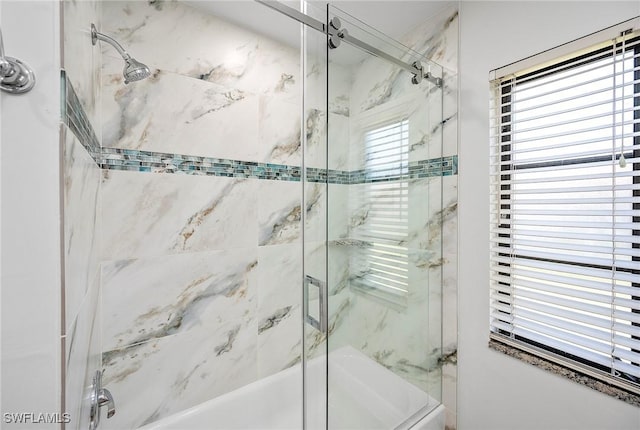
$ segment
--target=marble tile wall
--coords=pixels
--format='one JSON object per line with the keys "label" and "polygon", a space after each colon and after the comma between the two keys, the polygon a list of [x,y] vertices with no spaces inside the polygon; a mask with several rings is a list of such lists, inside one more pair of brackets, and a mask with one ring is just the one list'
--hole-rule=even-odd
{"label": "marble tile wall", "polygon": [[125,260],[115,260],[104,264],[102,273],[104,317],[103,337],[105,380],[115,398],[120,399],[120,412],[105,424],[107,428],[134,428],[232,390],[256,379],[256,336],[257,328],[256,307],[259,288],[257,248],[253,247],[149,256]]}
{"label": "marble tile wall", "polygon": [[[104,382],[122,406],[117,415],[101,424],[107,429],[135,428],[218,396],[301,362],[301,219],[300,64],[298,48],[288,47],[179,2],[111,2],[102,3],[102,31],[120,41],[135,58],[149,65],[153,76],[130,86],[122,84],[122,63],[110,46],[103,46],[103,106],[104,130],[102,135],[103,297],[103,351]],[[271,168],[266,163],[296,167],[297,175],[267,181],[261,172],[225,176],[224,171],[194,174],[181,167],[170,168],[167,162],[176,153],[197,167],[226,169],[238,160],[247,168]],[[148,169],[125,170],[142,157],[149,159]],[[307,206],[308,222],[312,223],[318,207],[317,198]]]}
{"label": "marble tile wall", "polygon": [[[101,281],[93,281],[80,302],[78,316],[103,315],[90,325],[73,323],[79,340],[69,353],[70,361],[79,359],[76,351],[88,349],[86,375],[96,359],[95,346],[102,337],[104,381],[121,405],[117,416],[102,423],[107,428],[135,428],[301,362],[301,218],[305,210],[306,272],[322,274],[328,264],[330,276],[331,347],[354,342],[354,333],[365,352],[430,392],[438,391],[441,354],[416,338],[394,338],[392,334],[408,324],[428,326],[428,314],[418,312],[420,303],[440,301],[440,290],[413,291],[414,311],[398,313],[349,291],[349,259],[354,247],[349,241],[349,202],[359,185],[367,180],[348,144],[334,145],[325,153],[325,124],[328,119],[330,143],[349,131],[351,115],[378,96],[358,98],[365,91],[353,91],[353,71],[334,63],[331,68],[335,81],[327,115],[322,92],[307,99],[305,114],[307,166],[323,168],[327,161],[342,184],[306,183],[304,205],[300,180],[264,181],[250,175],[182,175],[190,169],[174,168],[176,153],[195,166],[213,165],[221,159],[299,167],[301,160],[299,52],[177,2],[102,2],[103,19],[91,17],[100,30],[118,39],[134,55],[154,69],[151,78],[125,87],[122,81],[120,59],[110,46],[102,44],[102,104],[96,108],[95,85],[77,81],[79,99],[91,120],[102,112],[101,152],[95,159],[104,170],[98,176],[86,160],[72,163],[77,171],[91,171],[88,185],[100,180],[93,209],[100,226],[99,240],[89,246],[101,246]],[[449,115],[440,127],[424,128],[412,138],[412,162],[418,164],[447,154],[451,177],[444,198],[448,205],[440,214],[431,204],[418,229],[435,225],[433,220],[443,215],[448,234],[455,235],[456,144],[446,138],[444,153],[436,146],[442,133],[455,139],[456,90],[445,87],[445,110]],[[427,40],[440,48],[428,52],[451,56],[446,48],[457,21],[449,14],[443,23],[410,33],[417,45]],[[416,259],[414,273],[440,286],[434,261]],[[323,352],[324,339],[312,330],[304,333],[310,357]],[[321,60],[307,69],[309,86],[326,78]],[[427,104],[416,109],[415,115],[437,117],[440,104]],[[414,189],[434,187],[442,178],[421,179],[413,178]],[[140,168],[121,160],[147,158],[151,166]],[[385,315],[382,326],[364,316],[371,312]],[[68,159],[76,160],[79,145],[71,140]],[[325,225],[329,232],[329,261],[325,260]],[[73,190],[73,203],[91,190]],[[455,263],[455,254],[443,259],[444,267]],[[445,242],[447,252],[455,253],[455,241]],[[326,205],[341,209],[326,218]],[[70,62],[76,76],[88,73]],[[392,344],[392,353],[380,355],[381,348]],[[444,278],[455,286],[455,270]],[[70,7],[69,16],[86,16]],[[79,386],[77,374],[69,385]],[[381,76],[372,74],[369,84]],[[83,257],[94,258],[93,250]]]}
{"label": "marble tile wall", "polygon": [[[102,46],[105,59],[103,81],[105,94],[103,106],[104,124],[103,146],[276,163],[300,164],[300,70],[298,49],[281,44],[179,2],[159,1],[155,2],[112,1],[103,3],[104,30],[125,45],[132,55],[150,66],[153,76],[135,85],[122,85],[122,62],[110,46]],[[167,103],[167,94],[171,94],[171,103]]]}
{"label": "marble tile wall", "polygon": [[66,103],[61,134],[62,138],[64,186],[63,193],[64,226],[65,332],[65,410],[71,417],[67,429],[86,429],[89,422],[89,405],[87,401],[89,390],[94,373],[101,369],[100,242],[102,226],[101,219],[101,195],[100,191],[101,171],[92,156],[99,142],[96,135],[100,130],[100,89],[101,57],[100,50],[92,46],[89,30],[91,22],[99,25],[101,20],[99,1],[65,1],[61,3],[63,18],[63,67],[65,71],[62,79]]}

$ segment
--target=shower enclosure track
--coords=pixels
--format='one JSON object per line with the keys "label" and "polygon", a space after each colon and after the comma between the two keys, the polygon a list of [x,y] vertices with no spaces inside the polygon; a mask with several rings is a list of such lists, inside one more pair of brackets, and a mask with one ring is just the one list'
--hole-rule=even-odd
{"label": "shower enclosure track", "polygon": [[334,36],[377,57],[382,58],[395,64],[414,75],[413,83],[418,84],[423,78],[425,79],[438,87],[442,87],[442,78],[436,77],[429,72],[423,73],[423,69],[419,62],[407,63],[377,48],[350,35],[342,29],[338,29],[331,25],[326,25],[322,22],[303,13],[278,1],[272,0],[255,0],[255,1],[273,9],[307,26],[317,30],[330,36]]}

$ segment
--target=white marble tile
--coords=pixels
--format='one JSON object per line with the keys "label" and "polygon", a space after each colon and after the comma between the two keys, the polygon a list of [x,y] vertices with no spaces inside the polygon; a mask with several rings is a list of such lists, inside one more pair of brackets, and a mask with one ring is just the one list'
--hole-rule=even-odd
{"label": "white marble tile", "polygon": [[313,242],[326,240],[327,236],[328,221],[327,204],[328,193],[327,195],[328,184],[322,183],[314,183],[308,182],[304,184],[305,192],[304,198],[305,200],[305,223],[304,227],[305,237],[305,241],[309,242]]}
{"label": "white marble tile", "polygon": [[[328,184],[327,190],[328,194],[325,205],[328,205],[329,210],[325,212],[319,212],[317,216],[319,218],[326,217],[326,221],[328,230],[326,234],[327,240],[331,241],[344,239],[349,237],[349,207],[350,199],[353,195],[353,185],[337,184]],[[325,236],[319,235],[320,240]],[[324,210],[324,206],[320,208]]]}
{"label": "white marble tile", "polygon": [[304,274],[323,281],[327,279],[327,242],[322,240],[318,241],[312,241],[305,238],[304,247]]}
{"label": "white marble tile", "polygon": [[[407,148],[409,161],[414,161],[440,157],[442,153],[442,136],[441,132],[442,112],[442,96],[441,91],[432,86],[430,91],[421,91],[420,87],[394,84],[387,97],[379,100],[364,108],[358,107],[357,103],[364,103],[361,99],[366,92],[377,91],[382,83],[371,82],[369,77],[365,77],[364,81],[354,85],[352,99],[354,104],[348,127],[342,127],[347,131],[350,149],[349,166],[350,170],[364,169],[366,165],[366,133],[378,127],[388,125],[393,121],[408,120],[408,135]],[[330,149],[343,144],[344,136],[340,139],[330,140]],[[371,60],[367,60],[361,67],[375,66],[380,64],[368,65]],[[407,77],[403,75],[394,78],[399,82]],[[331,132],[331,123],[328,130]]]}
{"label": "white marble tile", "polygon": [[63,66],[94,129],[99,137],[102,123],[100,113],[101,104],[100,100],[101,94],[101,52],[99,46],[93,46],[91,42],[90,24],[94,23],[98,27],[101,23],[101,1],[67,1],[61,2],[64,28],[63,41]]}
{"label": "white marble tile", "polygon": [[349,153],[350,149],[349,139],[349,135],[351,123],[351,88],[354,78],[352,68],[344,66],[334,62],[330,62],[328,71],[330,79],[328,89],[328,108],[327,129],[328,143],[322,146],[323,150],[327,150],[327,165],[328,169],[349,170],[355,169],[349,163]]}
{"label": "white marble tile", "polygon": [[306,43],[308,48],[304,50],[303,54],[305,58],[305,78],[303,82],[304,88],[304,98],[305,106],[309,109],[321,109],[326,110],[327,106],[328,94],[329,88],[327,84],[327,74],[326,35],[317,35],[314,31],[310,34],[306,31]]}
{"label": "white marble tile", "polygon": [[350,298],[350,308],[344,324],[350,332],[349,337],[350,344],[403,378],[419,385],[423,390],[428,391],[426,384],[428,374],[435,365],[437,358],[431,356],[431,350],[434,346],[429,344],[428,333],[429,321],[429,314],[426,307],[427,303],[425,299],[419,301],[413,298],[407,308],[395,307],[368,295],[356,293]]}
{"label": "white marble tile", "polygon": [[300,101],[293,102],[274,96],[260,96],[259,119],[259,138],[258,159],[263,162],[293,165],[300,165],[302,160],[301,137]]}
{"label": "white marble tile", "polygon": [[425,97],[422,92],[415,92],[420,101],[417,108],[409,114],[409,161],[427,160],[441,157],[443,153],[442,127],[443,117],[442,91],[431,91]]}
{"label": "white marble tile", "polygon": [[[269,315],[288,306],[299,306],[302,299],[301,283],[302,279],[302,246],[300,242],[289,244],[258,247],[258,312],[261,321]],[[268,327],[261,325],[258,329],[267,329]]]}
{"label": "white marble tile", "polygon": [[444,202],[443,223],[443,252],[444,262],[442,275],[443,279],[443,329],[442,333],[443,343],[443,355],[446,359],[443,364],[442,397],[447,409],[446,423],[448,428],[456,429],[456,403],[457,395],[456,391],[457,377],[457,351],[458,347],[457,334],[458,329],[457,286],[458,261],[457,256],[458,237],[457,224],[457,190],[458,176],[443,177],[443,193],[446,198]]}
{"label": "white marble tile", "polygon": [[362,76],[366,76],[367,80],[356,81],[353,87],[351,99],[352,99],[351,109],[352,115],[357,115],[367,111],[377,106],[383,105],[394,99],[397,95],[405,93],[406,83],[411,77],[395,66],[383,60],[376,58],[371,58],[363,63],[357,72]]}
{"label": "white marble tile", "polygon": [[231,391],[256,380],[256,336],[257,322],[249,315],[241,319],[224,321],[214,326],[201,327],[182,333],[157,339],[126,349],[106,352],[103,356],[103,363],[105,367],[104,382],[118,402],[118,413],[112,418],[101,423],[102,428],[116,430],[138,427]]}
{"label": "white marble tile", "polygon": [[258,184],[257,209],[259,235],[258,246],[292,243],[299,241],[301,231],[301,216],[302,182],[261,180]]}
{"label": "white marble tile", "polygon": [[321,108],[305,108],[305,163],[305,167],[309,167],[322,169],[326,169],[328,165],[327,150],[327,117],[326,110]]}
{"label": "white marble tile", "polygon": [[350,118],[340,114],[329,112],[327,124],[328,144],[311,147],[317,151],[321,149],[327,153],[325,157],[312,154],[310,155],[312,160],[326,158],[327,160],[327,168],[337,170],[352,170],[355,168],[350,164],[350,146],[349,142]]}
{"label": "white marble tile", "polygon": [[437,15],[428,19],[422,24],[407,33],[399,41],[410,48],[414,51],[423,54],[427,58],[435,62],[439,65],[452,71],[458,71],[458,12],[457,7],[453,6],[445,9]]}
{"label": "white marble tile", "polygon": [[457,395],[456,391],[457,379],[457,352],[456,355],[451,356],[450,360],[451,362],[442,366],[442,402],[445,407],[445,425],[447,430],[455,430],[457,427]]}
{"label": "white marble tile", "polygon": [[[342,184],[333,184],[313,183],[309,182],[305,184],[305,204],[306,210],[305,227],[305,241],[316,242],[327,240],[340,240],[348,237],[348,229],[349,213],[348,209],[350,190],[350,185]],[[329,212],[326,208],[330,208]]]}
{"label": "white marble tile", "polygon": [[263,378],[300,363],[302,352],[302,325],[301,321],[302,315],[302,310],[301,305],[297,304],[289,309],[284,308],[279,312],[275,312],[265,318],[279,321],[275,326],[268,329],[258,330],[257,360],[258,370],[258,377]]}
{"label": "white marble tile", "polygon": [[289,367],[300,361],[302,352],[302,290],[301,286],[302,278],[302,255],[301,242],[293,244],[266,246],[259,247],[258,254],[258,304],[257,308],[258,324],[258,371],[260,377],[264,377]]}
{"label": "white marble tile", "polygon": [[100,275],[96,273],[82,303],[79,313],[69,326],[66,337],[66,343],[65,396],[66,412],[70,414],[70,422],[67,427],[79,430],[85,429],[89,422],[89,412],[90,406],[88,401],[93,376],[96,371],[101,371],[101,348]]}
{"label": "white marble tile", "polygon": [[305,31],[307,49],[304,50],[305,62],[304,97],[303,105],[304,119],[305,167],[327,168],[327,146],[326,142],[327,118],[327,60],[325,55],[326,49],[320,47],[326,46],[326,37],[320,37],[313,32]]}
{"label": "white marble tile", "polygon": [[430,251],[430,256],[425,256],[423,264],[427,266],[441,265],[441,244],[442,238],[441,229],[443,212],[441,203],[443,196],[442,177],[432,177],[428,178],[411,180],[408,185],[408,202],[409,208],[408,215],[408,235],[406,243],[409,248]]}
{"label": "white marble tile", "polygon": [[[339,241],[330,241],[328,245],[327,257],[328,287],[328,292],[330,297],[339,295],[344,291],[348,289],[351,276],[351,250],[349,246],[341,245]],[[315,251],[322,250],[322,247],[318,247]]]}
{"label": "white marble tile", "polygon": [[104,100],[103,107],[104,123],[103,146],[251,161],[258,161],[258,141],[259,97],[253,93],[235,89],[163,71],[156,71],[148,79],[127,85],[123,84],[119,65],[116,74],[104,73]]}
{"label": "white marble tile", "polygon": [[445,80],[443,90],[443,120],[444,122],[442,130],[443,146],[443,156],[458,155],[458,99],[458,74],[453,74],[449,71],[445,71],[444,76]]}
{"label": "white marble tile", "polygon": [[65,135],[64,148],[64,207],[65,297],[65,310],[67,323],[71,324],[77,316],[82,301],[99,269],[100,249],[99,237],[101,228],[100,217],[100,191],[101,171],[95,162],[68,127],[63,126]]}
{"label": "white marble tile", "polygon": [[[297,49],[280,44],[254,32],[235,25],[180,2],[155,2],[151,4],[135,1],[123,2],[111,1],[104,4],[103,28],[130,50],[132,54],[153,68],[168,71],[219,84],[231,89],[258,94],[281,92],[289,93],[294,100],[299,96],[299,91],[293,83],[298,82],[299,68],[299,53]],[[291,37],[298,38],[298,32]],[[113,54],[106,49],[105,54]]]}
{"label": "white marble tile", "polygon": [[257,180],[184,175],[180,174],[158,174],[123,171],[104,171],[102,184],[103,202],[103,258],[108,259],[122,259],[181,252],[255,247],[258,240],[256,198]]}
{"label": "white marble tile", "polygon": [[[400,41],[418,53],[425,53],[425,57],[434,61],[442,68],[443,85],[441,107],[434,105],[430,108],[432,139],[435,144],[429,154],[425,155],[420,152],[411,155],[412,160],[440,157],[437,151],[437,139],[442,138],[443,143],[442,150],[443,157],[457,154],[457,120],[458,102],[457,98],[458,42],[458,8],[452,7],[444,10],[406,34]],[[445,122],[442,131],[438,127],[438,117],[441,113],[441,120]],[[443,134],[438,135],[438,131]]]}
{"label": "white marble tile", "polygon": [[106,351],[125,348],[129,346],[176,334],[186,334],[195,328],[214,327],[226,321],[237,320],[247,315],[256,315],[257,266],[258,262],[257,247],[244,249],[233,249],[205,252],[185,253],[129,260],[121,260],[105,263],[103,267],[103,311],[104,315],[103,344]]}

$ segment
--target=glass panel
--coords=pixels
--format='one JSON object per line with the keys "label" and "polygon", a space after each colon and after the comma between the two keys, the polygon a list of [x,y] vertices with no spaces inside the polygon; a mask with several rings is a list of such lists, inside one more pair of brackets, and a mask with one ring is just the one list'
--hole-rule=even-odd
{"label": "glass panel", "polygon": [[[301,222],[303,185],[299,177],[301,162],[300,136],[302,87],[299,23],[257,2],[205,1],[182,2],[105,1],[98,4],[95,24],[153,70],[151,78],[124,85],[121,58],[109,45],[92,46],[88,37],[90,2],[65,2],[65,28],[72,29],[79,48],[64,52],[83,54],[72,64],[66,63],[68,76],[103,76],[97,92],[89,82],[76,85],[80,109],[99,94],[103,103],[95,107],[100,116],[104,176],[97,172],[96,187],[74,181],[77,204],[98,208],[103,262],[99,264],[101,332],[94,337],[102,342],[103,383],[115,397],[117,413],[108,421],[103,410],[100,429],[167,428],[301,429],[302,425],[302,245]],[[74,239],[74,267],[84,266],[92,254],[75,245],[89,242],[89,225]],[[83,377],[68,381],[70,408],[74,399],[85,399]],[[67,295],[80,305],[94,298],[83,299],[87,285],[78,281],[83,295]],[[89,74],[86,62],[92,58],[103,68]],[[68,374],[93,375],[82,367]],[[89,191],[99,189],[101,198],[89,198]],[[90,326],[78,326],[77,333],[90,333]],[[74,352],[86,341],[74,339]],[[88,363],[86,358],[74,356],[74,363]],[[66,157],[84,160],[75,150]],[[72,279],[94,279],[87,274]],[[74,428],[81,421],[73,417]],[[73,171],[83,172],[80,164]],[[96,219],[89,215],[77,219]]]}
{"label": "glass panel", "polygon": [[[304,25],[303,32],[303,110],[304,114],[303,131],[303,162],[304,184],[303,210],[304,286],[303,291],[304,317],[304,366],[304,428],[308,430],[319,430],[327,428],[327,341],[325,331],[320,327],[321,315],[321,307],[326,305],[326,296],[320,292],[327,284],[327,184],[325,175],[327,163],[326,127],[327,119],[326,111],[327,99],[327,39],[326,34]],[[326,22],[326,9],[315,7],[309,3],[303,3],[303,13],[321,22]]]}
{"label": "glass panel", "polygon": [[329,6],[328,19],[339,17],[340,29],[370,46],[369,53],[341,39],[338,48],[328,50],[327,127],[328,209],[327,213],[328,331],[328,429],[392,429],[412,425],[441,402],[441,373],[438,361],[441,351],[441,223],[439,219],[442,206],[442,137],[438,125],[442,120],[442,90],[427,80],[413,85],[411,72],[371,52],[373,47],[409,64],[419,59],[426,70],[438,77],[443,76],[440,67],[420,58],[417,54],[336,8]]}

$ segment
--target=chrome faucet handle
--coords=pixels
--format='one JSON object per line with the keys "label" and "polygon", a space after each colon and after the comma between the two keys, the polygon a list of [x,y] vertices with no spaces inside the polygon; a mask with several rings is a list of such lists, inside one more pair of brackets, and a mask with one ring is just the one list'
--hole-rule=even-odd
{"label": "chrome faucet handle", "polygon": [[113,397],[109,390],[102,387],[102,371],[96,371],[94,375],[90,398],[90,417],[89,430],[96,430],[100,421],[100,408],[105,405],[107,406],[107,418],[111,418],[116,412]]}
{"label": "chrome faucet handle", "polygon": [[101,407],[107,404],[107,418],[111,418],[115,413],[115,406],[114,402],[113,397],[109,390],[105,388],[101,388],[98,394],[98,406]]}

